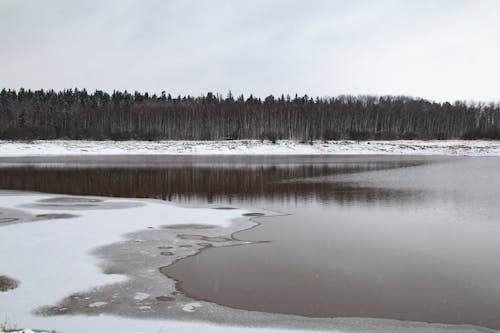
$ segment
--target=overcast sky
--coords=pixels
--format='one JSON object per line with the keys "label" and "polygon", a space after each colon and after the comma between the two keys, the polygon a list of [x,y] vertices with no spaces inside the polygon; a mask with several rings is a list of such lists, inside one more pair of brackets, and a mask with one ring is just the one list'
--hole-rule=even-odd
{"label": "overcast sky", "polygon": [[440,100],[500,100],[500,1],[496,0],[413,0],[345,1],[285,0],[136,1],[0,0],[0,88],[60,89],[77,87],[89,89],[142,91],[197,95],[211,91],[264,95],[285,93],[330,96],[342,94],[402,94]]}

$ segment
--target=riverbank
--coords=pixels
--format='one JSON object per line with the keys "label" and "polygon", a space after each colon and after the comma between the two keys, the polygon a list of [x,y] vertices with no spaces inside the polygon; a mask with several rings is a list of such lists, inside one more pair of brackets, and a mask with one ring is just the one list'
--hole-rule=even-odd
{"label": "riverbank", "polygon": [[500,156],[500,141],[476,140],[431,140],[427,141],[417,140],[371,141],[314,141],[309,143],[287,140],[280,140],[276,142],[252,140],[216,141],[92,141],[60,140],[40,141],[0,141],[0,157],[19,156],[75,155],[406,155],[436,155],[459,156]]}

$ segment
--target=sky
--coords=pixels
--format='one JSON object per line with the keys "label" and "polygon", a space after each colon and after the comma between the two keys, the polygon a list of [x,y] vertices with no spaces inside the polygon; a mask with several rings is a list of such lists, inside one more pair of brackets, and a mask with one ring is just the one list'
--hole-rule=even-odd
{"label": "sky", "polygon": [[52,89],[123,90],[144,92],[200,95],[209,92],[264,96],[284,93],[315,96],[358,95],[406,95],[439,101],[452,100],[500,101],[500,0],[273,0],[85,0],[78,1],[56,0],[0,0],[0,88]]}

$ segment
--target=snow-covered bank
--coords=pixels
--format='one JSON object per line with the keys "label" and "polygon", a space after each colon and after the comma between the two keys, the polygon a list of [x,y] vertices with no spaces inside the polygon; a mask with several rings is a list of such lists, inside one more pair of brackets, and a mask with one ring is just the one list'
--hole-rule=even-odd
{"label": "snow-covered bank", "polygon": [[[224,210],[204,208],[190,209],[152,200],[144,200],[93,198],[87,204],[77,201],[75,197],[60,196],[57,205],[53,205],[54,195],[16,192],[0,192],[0,214],[3,208],[10,209],[9,215],[15,210],[21,209],[34,216],[56,210],[70,210],[76,217],[42,220],[24,221],[27,217],[20,218],[18,223],[0,227],[0,272],[19,280],[18,288],[0,293],[0,321],[11,328],[16,326],[42,328],[59,332],[137,332],[141,331],[158,332],[196,331],[208,325],[198,323],[190,325],[171,321],[152,321],[117,318],[109,316],[90,317],[72,316],[46,317],[33,314],[34,310],[42,306],[53,304],[71,293],[89,289],[93,287],[123,281],[126,276],[115,274],[105,274],[99,266],[99,260],[89,252],[96,247],[122,240],[123,234],[133,231],[156,227],[161,225],[202,223],[224,227],[230,226],[232,219],[239,217],[246,211],[240,209]],[[106,204],[115,202],[122,206],[114,209]],[[61,198],[67,198],[69,203],[61,205]],[[219,331],[213,328],[207,331]]]}
{"label": "snow-covered bank", "polygon": [[28,142],[14,141],[0,141],[0,157],[18,156],[61,155],[135,155],[139,154],[152,155],[213,155],[217,154],[228,155],[248,154],[259,155],[315,155],[326,154],[351,155],[360,154],[383,155],[437,155],[480,156],[500,156],[500,141],[491,141],[479,140],[473,141],[459,140],[427,141],[407,140],[385,141],[331,141],[327,142],[315,141],[310,144],[287,140],[280,140],[274,144],[268,141],[248,140],[224,141],[85,141],[58,140],[56,141],[32,141]]}

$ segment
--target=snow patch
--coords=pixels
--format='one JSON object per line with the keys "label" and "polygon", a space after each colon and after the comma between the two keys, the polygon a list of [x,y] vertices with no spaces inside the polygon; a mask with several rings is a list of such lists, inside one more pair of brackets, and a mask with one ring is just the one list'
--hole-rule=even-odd
{"label": "snow patch", "polygon": [[88,305],[91,308],[98,308],[108,304],[107,302],[102,302],[103,301],[99,302],[95,302]]}
{"label": "snow patch", "polygon": [[478,140],[405,140],[383,141],[315,141],[306,143],[289,140],[280,140],[274,144],[268,141],[252,140],[217,141],[93,141],[61,140],[43,141],[39,140],[27,142],[13,141],[0,141],[0,156],[4,157],[25,156],[70,155],[213,155],[240,155],[244,154],[261,155],[350,155],[354,154],[381,155],[449,155],[472,156],[500,156],[500,141]]}
{"label": "snow patch", "polygon": [[[126,209],[95,210],[75,209],[74,223],[68,223],[65,219],[43,220],[33,223],[24,223],[7,225],[0,228],[0,261],[2,265],[2,274],[15,277],[21,282],[18,288],[6,293],[0,293],[0,318],[8,318],[9,322],[29,327],[37,327],[64,332],[80,333],[87,332],[120,332],[135,333],[142,330],[157,332],[160,327],[169,327],[161,332],[177,332],[197,329],[197,324],[191,323],[184,324],[174,321],[141,320],[134,318],[116,318],[112,316],[60,316],[56,318],[36,315],[32,311],[40,307],[57,303],[65,297],[79,291],[112,283],[118,283],[127,278],[123,275],[103,273],[99,265],[99,260],[92,254],[91,249],[123,240],[122,235],[139,230],[166,225],[202,223],[224,227],[231,226],[232,220],[249,211],[241,209],[229,210],[219,210],[208,208],[186,208],[169,204],[163,201],[146,199],[117,199],[101,198],[99,200],[126,203],[143,203]],[[29,205],[43,200],[52,199],[55,195],[17,192],[0,195],[0,206],[11,209],[23,206],[31,214],[47,213],[47,209],[40,209]],[[89,304],[92,309],[104,306],[108,303],[100,301]],[[147,293],[131,294],[143,299]],[[212,325],[212,332],[217,331],[218,325]],[[47,258],[57,258],[57,260],[47,260]]]}
{"label": "snow patch", "polygon": [[190,313],[195,312],[196,308],[202,307],[202,304],[198,303],[187,303],[189,304],[185,304],[182,308],[183,311],[188,312]]}
{"label": "snow patch", "polygon": [[137,292],[134,296],[134,300],[139,301],[143,301],[149,298],[150,296],[149,294],[141,292]]}

